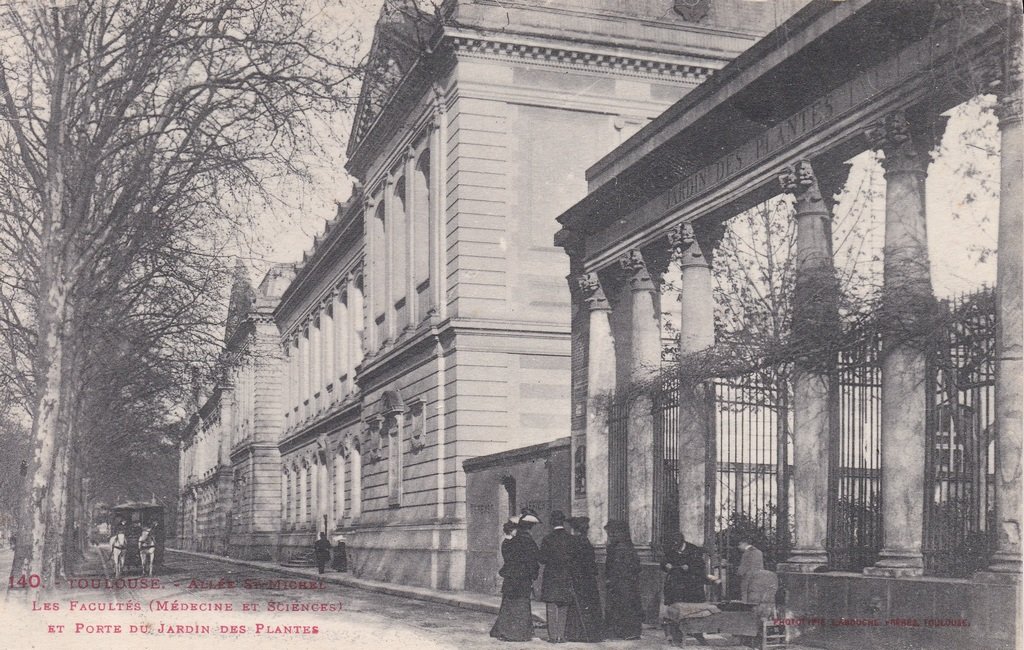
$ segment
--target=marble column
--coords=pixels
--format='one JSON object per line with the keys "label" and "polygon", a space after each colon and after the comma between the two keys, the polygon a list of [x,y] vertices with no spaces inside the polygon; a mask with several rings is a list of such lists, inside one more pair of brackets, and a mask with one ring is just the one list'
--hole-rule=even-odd
{"label": "marble column", "polygon": [[839,331],[838,306],[838,289],[835,278],[831,238],[831,212],[810,162],[802,161],[791,168],[786,168],[779,178],[782,190],[795,196],[794,216],[797,223],[795,281],[793,305],[792,340],[798,352],[793,373],[794,462],[793,479],[795,544],[789,559],[780,569],[787,571],[810,572],[829,564],[826,548],[828,487],[832,410],[831,387],[834,380],[833,355],[828,336]]}
{"label": "marble column", "polygon": [[579,291],[583,304],[589,313],[587,348],[587,381],[586,426],[585,439],[587,514],[591,521],[590,537],[593,544],[602,545],[607,541],[603,526],[608,518],[608,490],[609,486],[608,445],[608,404],[615,394],[616,382],[616,362],[613,336],[609,317],[611,309],[597,273],[589,273],[577,277]]}
{"label": "marble column", "polygon": [[941,128],[942,119],[907,115],[905,111],[895,111],[867,131],[867,136],[873,147],[884,152],[886,195],[882,307],[883,333],[881,424],[883,547],[877,565],[863,569],[865,574],[893,577],[923,575],[922,541],[926,428],[926,340],[923,331],[934,303],[931,284],[926,235],[925,183],[931,150],[936,141],[935,132]]}
{"label": "marble column", "polygon": [[[708,440],[712,430],[712,416],[704,382],[690,382],[680,386],[679,403],[680,412],[679,427],[678,511],[680,531],[686,539],[701,545],[708,544],[711,532],[706,524],[708,515],[713,509],[714,498],[713,467],[708,465]],[[702,235],[706,233],[710,236],[698,238],[692,224],[679,224],[669,234],[669,242],[677,254],[680,268],[680,291],[681,311],[680,334],[680,355],[682,364],[714,345],[714,299],[712,291],[711,253],[721,235],[721,226],[713,231],[702,227]]]}
{"label": "marble column", "polygon": [[[654,452],[654,426],[650,390],[630,390],[629,417],[627,443],[627,487],[629,524],[633,542],[640,547],[649,547],[653,540]],[[630,290],[630,337],[629,378],[635,387],[651,380],[659,370],[661,357],[660,320],[656,287],[641,252],[635,249],[624,254],[618,261]]]}
{"label": "marble column", "polygon": [[985,577],[1019,581],[1022,571],[1021,523],[1022,519],[1022,465],[1022,404],[1024,397],[1021,380],[1024,370],[1022,363],[1024,320],[1022,297],[1024,293],[1022,233],[1024,226],[1024,192],[1021,187],[1024,174],[1024,133],[1022,129],[1022,68],[1019,23],[1018,30],[1010,40],[1004,80],[996,113],[1001,136],[1000,204],[999,211],[996,306],[997,314],[997,341],[995,413],[996,420],[995,549]]}

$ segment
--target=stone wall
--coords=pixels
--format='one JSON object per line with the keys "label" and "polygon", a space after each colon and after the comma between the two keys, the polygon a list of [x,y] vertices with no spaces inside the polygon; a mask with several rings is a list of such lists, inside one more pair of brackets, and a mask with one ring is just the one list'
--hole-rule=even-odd
{"label": "stone wall", "polygon": [[500,584],[497,573],[501,565],[500,547],[502,539],[501,525],[524,507],[530,507],[538,513],[543,523],[530,532],[538,544],[550,529],[547,522],[551,510],[559,509],[568,515],[570,506],[569,489],[570,471],[568,438],[562,438],[553,442],[477,458],[465,464],[467,485],[467,515],[466,590],[494,594],[499,592]]}
{"label": "stone wall", "polygon": [[[804,623],[796,626],[808,644],[819,639],[842,638],[851,643],[860,641],[862,647],[941,647],[974,650],[1009,650],[1016,647],[1014,635],[1020,602],[1019,584],[983,584],[975,580],[943,578],[889,578],[850,573],[830,573],[812,574],[782,572],[779,585],[785,591],[785,615]],[[816,624],[806,619],[824,619]]]}

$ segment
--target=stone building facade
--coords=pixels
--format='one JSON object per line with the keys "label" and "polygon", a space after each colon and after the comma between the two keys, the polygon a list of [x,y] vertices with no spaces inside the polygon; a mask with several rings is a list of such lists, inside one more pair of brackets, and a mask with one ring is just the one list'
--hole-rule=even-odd
{"label": "stone building facade", "polygon": [[[791,3],[715,2],[676,12],[670,1],[559,0],[545,3],[448,0],[435,16],[409,12],[410,3],[386,3],[376,28],[367,75],[349,143],[347,169],[357,180],[356,190],[306,254],[273,311],[279,347],[267,346],[267,365],[279,356],[280,390],[248,402],[267,405],[265,434],[233,452],[236,422],[223,415],[240,403],[239,387],[221,388],[196,422],[183,483],[188,493],[216,495],[182,526],[185,544],[211,548],[203,521],[220,527],[230,553],[253,553],[276,535],[275,555],[282,560],[306,553],[318,529],[345,533],[356,575],[442,589],[460,589],[466,585],[467,495],[463,462],[473,457],[551,441],[568,433],[570,406],[570,302],[563,286],[569,263],[552,243],[555,216],[586,193],[585,169],[755,41]],[[224,496],[247,488],[273,499]],[[230,531],[223,531],[224,512],[233,515]]]}
{"label": "stone building facade", "polygon": [[179,459],[179,497],[176,542],[184,548],[253,559],[269,559],[275,556],[280,522],[280,460],[278,445],[284,425],[280,396],[283,386],[280,337],[272,312],[294,272],[290,264],[272,268],[255,291],[250,285],[245,268],[238,268],[233,286],[226,329],[225,375],[204,400],[197,386],[197,409],[187,425]]}

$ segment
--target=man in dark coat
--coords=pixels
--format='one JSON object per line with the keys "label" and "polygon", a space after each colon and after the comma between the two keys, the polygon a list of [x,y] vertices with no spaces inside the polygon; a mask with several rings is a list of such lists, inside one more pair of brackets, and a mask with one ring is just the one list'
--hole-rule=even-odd
{"label": "man in dark coat", "polygon": [[314,544],[315,558],[319,574],[323,574],[327,563],[330,559],[332,546],[325,532],[321,532],[319,538]]}
{"label": "man in dark coat", "polygon": [[667,606],[678,602],[697,603],[706,601],[704,585],[718,583],[718,578],[706,574],[705,565],[706,553],[703,548],[690,543],[680,534],[674,543],[670,545],[660,566],[667,574],[664,586],[664,604]]}
{"label": "man in dark coat", "polygon": [[565,631],[569,606],[573,601],[572,578],[572,565],[575,547],[574,540],[565,528],[565,514],[556,509],[550,516],[552,530],[541,542],[539,560],[544,566],[541,594],[541,600],[546,603],[548,634],[548,642],[560,643],[565,641]]}

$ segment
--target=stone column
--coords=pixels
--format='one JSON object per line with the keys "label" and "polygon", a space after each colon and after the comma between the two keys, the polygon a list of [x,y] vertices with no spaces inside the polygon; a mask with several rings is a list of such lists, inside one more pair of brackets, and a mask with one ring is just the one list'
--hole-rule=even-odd
{"label": "stone column", "polygon": [[[707,474],[715,469],[707,464],[708,438],[712,430],[711,414],[705,384],[702,377],[688,379],[683,369],[683,383],[680,387],[679,402],[680,412],[679,431],[678,502],[680,531],[687,540],[703,545],[708,543],[711,532],[706,524],[708,515],[713,511],[714,489],[713,477]],[[703,227],[699,239],[692,224],[679,224],[669,234],[669,242],[679,257],[681,314],[680,335],[681,368],[685,368],[700,353],[714,345],[714,300],[712,289],[711,254],[721,236],[722,228],[718,227],[713,232]]]}
{"label": "stone column", "polygon": [[322,385],[325,392],[330,385],[334,394],[330,396],[325,395],[324,404],[328,404],[336,398],[338,394],[336,357],[335,348],[336,330],[334,320],[336,315],[335,306],[336,301],[333,292],[325,301],[321,310],[321,325],[323,345],[323,354]]}
{"label": "stone column", "polygon": [[1001,137],[1000,205],[999,212],[996,304],[997,314],[996,419],[995,550],[986,577],[1019,580],[1022,572],[1021,522],[1022,518],[1022,434],[1022,402],[1024,398],[1021,382],[1024,366],[1022,362],[1024,320],[1022,268],[1022,230],[1024,226],[1022,179],[1024,175],[1024,135],[1022,131],[1022,80],[1021,42],[1017,15],[1012,19],[1018,23],[1018,32],[1009,41],[1010,54],[1006,62],[1007,67],[997,113]]}
{"label": "stone column", "polygon": [[311,394],[309,388],[309,328],[311,327],[309,323],[305,323],[300,329],[299,336],[299,356],[298,361],[299,383],[300,387],[299,394],[299,421],[304,420],[309,415],[309,411],[307,403]]}
{"label": "stone column", "polygon": [[[654,442],[654,426],[650,391],[630,391],[627,449],[627,464],[628,470],[627,487],[629,524],[633,542],[639,547],[649,547],[653,540]],[[618,261],[630,288],[631,300],[629,379],[635,384],[649,381],[659,371],[661,356],[660,321],[655,284],[640,251],[636,249],[627,252]]]}
{"label": "stone column", "polygon": [[885,155],[886,201],[882,306],[883,334],[881,430],[883,529],[884,545],[875,567],[865,567],[864,574],[894,577],[922,575],[923,571],[922,545],[926,416],[926,342],[921,330],[934,304],[927,250],[925,202],[925,180],[939,120],[909,116],[903,111],[896,111],[868,130],[867,137],[874,148],[882,149]]}
{"label": "stone column", "polygon": [[414,260],[415,234],[415,220],[420,216],[415,214],[416,201],[414,196],[415,180],[415,170],[416,152],[410,145],[405,154],[404,174],[405,178],[405,212],[404,216],[406,237],[405,242],[406,250],[399,253],[405,256],[405,265],[406,275],[404,282],[406,299],[405,303],[406,321],[399,336],[404,337],[413,331],[418,323],[418,303],[416,291]]}
{"label": "stone column", "polygon": [[589,324],[587,344],[587,379],[586,426],[585,439],[587,514],[591,521],[590,537],[594,545],[602,545],[607,541],[603,526],[608,518],[608,414],[607,405],[614,396],[616,385],[616,362],[613,336],[609,319],[611,308],[596,272],[578,276],[577,281],[583,304],[589,312]]}
{"label": "stone column", "polygon": [[444,243],[444,187],[443,180],[445,175],[442,171],[442,152],[443,142],[441,133],[444,116],[442,102],[438,102],[429,129],[430,172],[428,187],[429,223],[428,221],[430,284],[430,305],[427,316],[434,319],[443,313],[442,307],[446,298],[441,289],[443,285],[445,248]]}
{"label": "stone column", "polygon": [[829,336],[839,331],[838,296],[832,251],[830,206],[823,198],[815,172],[809,161],[802,161],[792,168],[786,168],[779,178],[782,190],[795,196],[795,218],[797,225],[795,292],[793,306],[792,339],[798,353],[793,373],[794,461],[793,475],[795,546],[782,571],[811,572],[829,563],[826,548],[828,487],[832,404],[830,388],[834,378],[833,347],[829,343]]}

